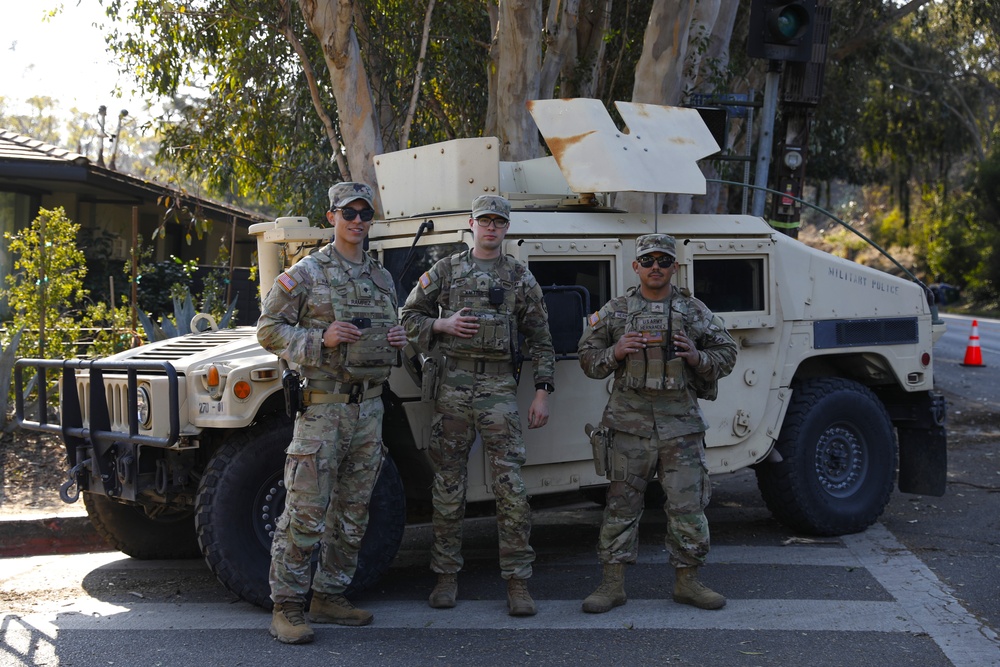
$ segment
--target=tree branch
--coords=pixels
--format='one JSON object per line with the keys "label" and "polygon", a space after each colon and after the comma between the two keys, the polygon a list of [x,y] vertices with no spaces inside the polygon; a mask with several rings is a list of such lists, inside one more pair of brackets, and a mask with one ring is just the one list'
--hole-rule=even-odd
{"label": "tree branch", "polygon": [[276,28],[291,45],[299,60],[308,85],[313,106],[324,126],[331,149],[332,155],[344,180],[350,180],[350,172],[332,119],[326,112],[323,105],[315,73],[304,47],[298,37],[291,28],[290,21],[290,7],[287,0],[278,0],[282,13],[281,23]]}
{"label": "tree branch", "polygon": [[428,5],[426,11],[421,44],[414,79],[412,94],[400,139],[400,148],[405,149],[408,145],[410,128],[415,114],[415,109],[419,95],[422,77],[422,71],[425,60],[431,22],[435,0],[428,0]]}
{"label": "tree branch", "polygon": [[852,38],[832,52],[829,56],[831,60],[841,60],[860,50],[907,16],[918,10],[924,5],[929,4],[933,0],[911,0],[890,13],[879,23],[865,30],[860,31]]}

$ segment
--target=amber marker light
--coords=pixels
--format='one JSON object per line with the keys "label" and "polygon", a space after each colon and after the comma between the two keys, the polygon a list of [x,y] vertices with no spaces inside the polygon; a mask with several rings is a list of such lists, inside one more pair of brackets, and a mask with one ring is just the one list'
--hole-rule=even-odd
{"label": "amber marker light", "polygon": [[233,386],[233,392],[236,397],[241,400],[244,400],[248,398],[252,392],[251,384],[245,380],[238,380]]}
{"label": "amber marker light", "polygon": [[220,374],[218,368],[214,364],[207,367],[206,382],[208,387],[212,389],[218,388],[220,384]]}

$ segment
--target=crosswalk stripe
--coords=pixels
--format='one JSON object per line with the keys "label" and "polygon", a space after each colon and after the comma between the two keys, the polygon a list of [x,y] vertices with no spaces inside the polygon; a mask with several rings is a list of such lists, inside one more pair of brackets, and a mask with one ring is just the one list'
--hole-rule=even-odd
{"label": "crosswalk stripe", "polygon": [[844,544],[860,562],[900,605],[906,612],[935,642],[956,667],[980,667],[1000,665],[1000,641],[996,632],[968,612],[929,568],[908,550],[881,524],[876,524],[862,533],[841,537]]}
{"label": "crosswalk stripe", "polygon": [[[507,613],[505,600],[460,601],[453,610],[433,610],[423,601],[376,601],[363,606],[375,614],[376,620],[367,630],[417,628],[460,630],[503,629],[541,630],[564,629],[594,630],[627,628],[636,629],[755,630],[916,632],[920,630],[899,604],[891,602],[808,600],[730,600],[724,609],[710,612],[676,604],[669,600],[631,600],[624,606],[603,614],[584,614],[579,600],[546,600],[538,600],[539,612],[535,617],[511,617]],[[8,632],[16,626],[28,627],[53,637],[59,632],[86,630],[140,631],[157,630],[231,630],[265,628],[270,618],[260,610],[243,604],[205,603],[137,603],[130,607],[104,603],[96,605],[80,600],[69,606],[70,612],[25,615],[8,627]]]}

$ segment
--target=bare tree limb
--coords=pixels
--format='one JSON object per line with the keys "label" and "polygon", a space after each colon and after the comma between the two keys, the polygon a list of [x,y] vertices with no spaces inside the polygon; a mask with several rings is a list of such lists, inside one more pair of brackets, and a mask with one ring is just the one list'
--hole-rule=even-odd
{"label": "bare tree limb", "polygon": [[314,69],[302,44],[298,37],[291,28],[290,21],[290,6],[287,0],[278,0],[282,11],[281,23],[277,26],[278,30],[292,46],[299,60],[308,85],[313,106],[325,128],[332,154],[342,178],[350,181],[350,173],[332,118],[327,114],[323,105]]}
{"label": "bare tree limb", "polygon": [[407,149],[410,129],[415,113],[415,109],[419,95],[421,85],[423,64],[425,60],[431,22],[435,0],[429,0],[425,16],[421,45],[414,78],[413,91],[401,135],[400,144],[401,149]]}

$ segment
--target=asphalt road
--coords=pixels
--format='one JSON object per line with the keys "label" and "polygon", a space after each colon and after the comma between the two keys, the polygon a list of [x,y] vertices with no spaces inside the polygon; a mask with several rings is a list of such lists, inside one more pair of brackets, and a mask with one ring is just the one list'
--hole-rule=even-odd
{"label": "asphalt road", "polygon": [[715,479],[709,515],[714,544],[703,580],[730,599],[725,609],[710,613],[670,602],[671,577],[662,543],[666,527],[660,511],[648,510],[642,520],[640,562],[627,571],[628,604],[603,615],[582,614],[579,603],[600,581],[594,549],[601,509],[588,503],[536,510],[533,540],[538,559],[531,589],[541,608],[537,617],[516,619],[505,615],[504,588],[496,566],[497,542],[493,518],[471,518],[466,525],[466,568],[460,579],[459,604],[454,610],[432,610],[425,601],[434,580],[427,567],[430,531],[427,525],[409,526],[401,552],[389,574],[359,602],[376,613],[375,624],[366,628],[319,627],[315,644],[297,647],[279,645],[266,634],[269,616],[226,593],[200,561],[136,561],[115,553],[1,559],[0,564],[0,665],[269,665],[279,662],[332,665],[731,665],[757,667],[784,665],[967,667],[1000,666],[1000,499],[998,397],[989,368],[1000,364],[1000,324],[980,320],[985,368],[960,367],[972,322],[959,318],[935,348],[937,382],[952,401],[949,410],[949,484],[944,498],[895,494],[880,522],[862,534],[819,540],[798,537],[772,519],[760,499],[750,470]]}

